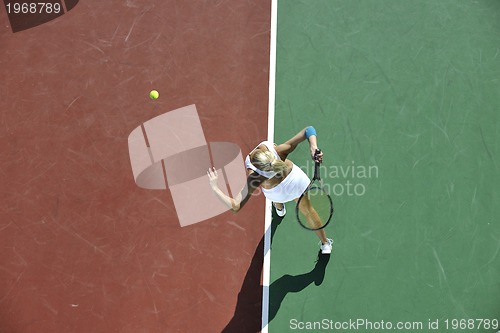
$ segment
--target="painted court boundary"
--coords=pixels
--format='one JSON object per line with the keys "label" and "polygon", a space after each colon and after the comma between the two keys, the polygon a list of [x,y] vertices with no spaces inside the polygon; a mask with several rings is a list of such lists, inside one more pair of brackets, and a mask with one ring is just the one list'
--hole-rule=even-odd
{"label": "painted court boundary", "polygon": [[[277,0],[271,0],[270,54],[269,75],[269,91],[268,114],[268,132],[267,136],[269,141],[274,142],[274,129],[275,107],[275,90],[276,68],[276,48],[277,26]],[[269,298],[270,273],[271,239],[271,223],[272,219],[271,202],[270,200],[266,199],[265,210],[265,224],[264,247],[264,254],[262,280],[263,289],[262,310],[262,333],[268,333]]]}

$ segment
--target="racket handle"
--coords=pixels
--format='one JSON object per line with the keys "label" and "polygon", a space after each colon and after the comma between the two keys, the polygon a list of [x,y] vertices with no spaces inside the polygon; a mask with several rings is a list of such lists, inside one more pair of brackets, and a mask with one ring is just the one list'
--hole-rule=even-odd
{"label": "racket handle", "polygon": [[318,156],[321,152],[321,151],[318,147],[315,151],[314,158],[315,162],[314,179],[319,180],[320,180],[320,162],[317,161],[317,154]]}

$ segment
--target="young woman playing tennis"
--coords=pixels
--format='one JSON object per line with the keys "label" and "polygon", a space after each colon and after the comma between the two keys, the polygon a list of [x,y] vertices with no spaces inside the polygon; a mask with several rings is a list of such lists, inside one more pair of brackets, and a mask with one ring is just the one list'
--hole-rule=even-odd
{"label": "young woman playing tennis", "polygon": [[[260,143],[246,158],[245,162],[248,173],[246,189],[238,194],[235,198],[231,198],[223,193],[217,186],[218,175],[215,169],[209,169],[207,173],[211,187],[219,199],[234,212],[238,212],[246,203],[254,191],[260,186],[266,198],[272,201],[278,215],[282,217],[286,214],[285,203],[293,200],[297,202],[299,198],[309,185],[310,179],[300,168],[287,158],[300,142],[308,140],[313,160],[322,162],[322,153],[316,155],[317,139],[315,128],[310,126],[305,128],[283,144],[277,145],[267,141]],[[331,254],[333,240],[327,238],[325,231],[322,229],[315,231],[321,241],[321,247],[322,254]],[[306,202],[301,204],[300,210],[306,210],[311,206]],[[302,201],[309,200],[307,195]]]}

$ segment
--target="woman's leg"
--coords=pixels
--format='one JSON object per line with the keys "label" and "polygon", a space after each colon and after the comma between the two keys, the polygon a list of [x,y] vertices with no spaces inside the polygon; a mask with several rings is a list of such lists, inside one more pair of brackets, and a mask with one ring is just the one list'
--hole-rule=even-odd
{"label": "woman's leg", "polygon": [[[300,202],[299,209],[306,218],[309,224],[312,228],[316,228],[321,227],[322,223],[319,216],[317,212],[312,205],[307,195],[305,195]],[[315,231],[317,235],[323,244],[328,244],[329,242],[324,229],[319,230]],[[298,203],[298,198],[294,200]]]}

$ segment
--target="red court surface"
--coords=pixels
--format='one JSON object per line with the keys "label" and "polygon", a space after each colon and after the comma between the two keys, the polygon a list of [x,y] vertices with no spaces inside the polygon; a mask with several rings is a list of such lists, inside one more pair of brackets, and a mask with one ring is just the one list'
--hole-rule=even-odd
{"label": "red court surface", "polygon": [[[130,0],[118,2],[89,0],[80,2],[69,12],[39,26],[13,33],[5,9],[0,10],[0,78],[1,161],[0,166],[0,333],[47,332],[222,332],[251,332],[260,328],[261,300],[260,277],[264,212],[264,197],[255,198],[237,215],[228,212],[204,222],[181,228],[168,190],[143,190],[134,184],[126,139],[133,129],[157,115],[194,103],[199,113],[207,142],[223,141],[238,144],[244,155],[267,136],[270,1],[147,1]],[[147,98],[150,89],[157,89],[161,96],[156,102]]]}

